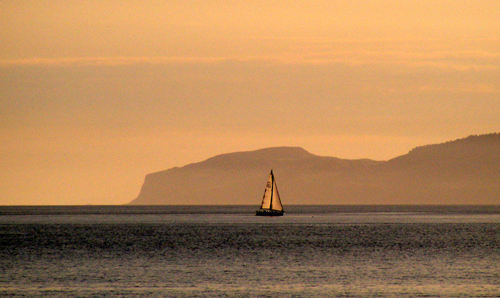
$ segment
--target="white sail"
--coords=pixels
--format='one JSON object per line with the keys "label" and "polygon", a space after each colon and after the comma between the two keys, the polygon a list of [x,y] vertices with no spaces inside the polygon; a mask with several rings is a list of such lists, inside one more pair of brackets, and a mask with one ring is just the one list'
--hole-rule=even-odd
{"label": "white sail", "polygon": [[261,209],[279,210],[279,211],[283,210],[283,209],[277,187],[272,170],[271,171],[266,186],[261,206]]}
{"label": "white sail", "polygon": [[262,209],[271,209],[271,198],[273,194],[273,176],[274,175],[270,174],[266,185],[262,201],[261,208]]}
{"label": "white sail", "polygon": [[271,209],[276,210],[283,210],[283,206],[282,206],[276,182],[277,181],[273,181],[273,194],[271,204],[272,202]]}

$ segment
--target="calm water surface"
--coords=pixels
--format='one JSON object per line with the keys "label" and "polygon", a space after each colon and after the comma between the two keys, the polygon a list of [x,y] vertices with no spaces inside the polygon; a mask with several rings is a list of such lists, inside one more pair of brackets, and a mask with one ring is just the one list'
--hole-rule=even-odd
{"label": "calm water surface", "polygon": [[279,218],[253,217],[255,206],[162,206],[158,207],[124,206],[18,207],[0,206],[0,296],[19,297],[500,297],[500,206],[465,207],[455,206],[288,206],[286,216]]}

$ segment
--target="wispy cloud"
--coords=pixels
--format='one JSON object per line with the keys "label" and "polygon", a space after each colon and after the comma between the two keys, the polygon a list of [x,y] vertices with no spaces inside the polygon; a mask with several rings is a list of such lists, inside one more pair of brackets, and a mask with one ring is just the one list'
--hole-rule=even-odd
{"label": "wispy cloud", "polygon": [[324,39],[311,39],[297,42],[301,44],[291,51],[283,52],[267,59],[278,61],[284,63],[323,64],[340,63],[353,66],[372,65],[413,67],[446,68],[456,70],[500,69],[500,52],[497,46],[490,46],[494,43],[500,43],[500,39],[464,40],[451,44],[438,40],[364,40],[360,41],[352,40],[332,41]]}
{"label": "wispy cloud", "polygon": [[200,64],[215,63],[226,60],[229,58],[209,57],[70,57],[68,58],[30,58],[6,60],[0,60],[0,66],[6,67],[13,66],[53,66],[60,67],[83,66],[114,66],[140,64],[170,64],[175,63]]}
{"label": "wispy cloud", "polygon": [[[230,61],[248,63],[307,64],[313,65],[324,64],[341,64],[352,66],[374,65],[391,67],[395,66],[402,67],[418,68],[423,67],[455,70],[459,71],[472,70],[485,70],[500,69],[500,52],[498,48],[490,45],[495,42],[500,42],[500,39],[473,40],[459,41],[460,45],[446,44],[438,40],[334,40],[294,37],[293,47],[276,47],[282,50],[268,50],[258,54],[241,53],[232,55],[214,56],[207,55],[193,56],[146,56],[84,57],[40,58],[30,58],[5,60],[0,60],[0,67],[23,66],[53,66],[62,67],[85,66],[113,66],[143,64],[201,64],[224,63]],[[269,49],[274,44],[287,43],[280,39],[270,42]],[[262,39],[267,37],[254,37],[248,39]],[[477,43],[484,45],[480,47]]]}

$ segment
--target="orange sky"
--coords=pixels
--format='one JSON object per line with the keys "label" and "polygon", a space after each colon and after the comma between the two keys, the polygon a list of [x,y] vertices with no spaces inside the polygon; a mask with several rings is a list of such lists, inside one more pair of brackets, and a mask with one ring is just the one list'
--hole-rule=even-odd
{"label": "orange sky", "polygon": [[500,2],[491,0],[471,1],[381,1],[255,1],[243,0],[221,1],[78,1],[67,0],[26,1],[0,1],[0,204],[123,204],[136,197],[147,173],[202,160],[218,154],[277,146],[300,146],[314,154],[348,158],[389,159],[406,153],[415,146],[452,140],[469,135],[500,132]]}

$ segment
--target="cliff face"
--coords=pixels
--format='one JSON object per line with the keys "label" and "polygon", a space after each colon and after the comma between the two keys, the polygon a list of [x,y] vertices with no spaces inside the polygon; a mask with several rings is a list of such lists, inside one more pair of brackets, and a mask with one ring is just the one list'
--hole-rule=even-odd
{"label": "cliff face", "polygon": [[478,136],[472,136],[447,143],[417,147],[407,154],[387,161],[359,160],[348,160],[331,157],[316,156],[301,148],[293,147],[268,148],[254,151],[223,154],[204,161],[147,175],[139,196],[130,203],[139,205],[156,204],[252,204],[259,205],[269,171],[273,169],[284,204],[463,204],[500,204],[500,133]]}

